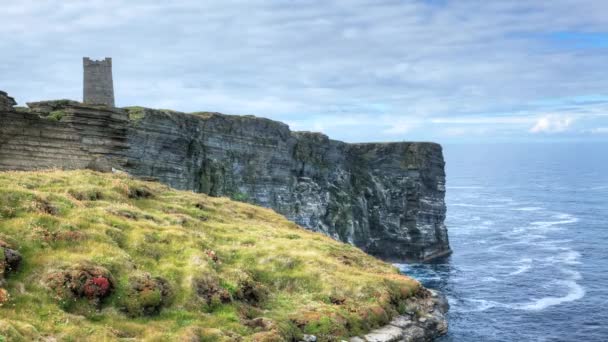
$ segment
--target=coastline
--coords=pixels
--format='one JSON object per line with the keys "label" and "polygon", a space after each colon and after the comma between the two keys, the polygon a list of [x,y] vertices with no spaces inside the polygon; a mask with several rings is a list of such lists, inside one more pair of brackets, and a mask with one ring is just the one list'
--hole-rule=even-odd
{"label": "coastline", "polygon": [[427,289],[417,294],[408,308],[406,314],[395,317],[389,324],[374,330],[364,335],[350,338],[349,342],[398,342],[431,341],[438,337],[447,333],[448,329],[448,323],[445,315],[449,309],[449,305],[446,297],[438,291]]}

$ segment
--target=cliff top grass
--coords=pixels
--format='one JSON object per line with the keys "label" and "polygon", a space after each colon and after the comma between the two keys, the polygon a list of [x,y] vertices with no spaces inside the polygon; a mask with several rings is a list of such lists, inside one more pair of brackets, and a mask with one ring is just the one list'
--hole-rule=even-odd
{"label": "cliff top grass", "polygon": [[420,289],[419,283],[399,273],[395,267],[365,254],[355,247],[335,241],[323,235],[305,230],[271,210],[227,199],[174,190],[158,183],[142,182],[123,174],[103,174],[90,171],[47,171],[43,172],[0,172],[0,259],[8,259],[16,250],[22,257],[21,264],[13,269],[0,267],[0,291],[0,337],[0,341],[25,341],[48,338],[64,341],[107,341],[122,340],[171,341],[295,341],[304,334],[314,334],[322,341],[331,341],[360,334],[386,323],[394,316],[406,310],[406,300]]}

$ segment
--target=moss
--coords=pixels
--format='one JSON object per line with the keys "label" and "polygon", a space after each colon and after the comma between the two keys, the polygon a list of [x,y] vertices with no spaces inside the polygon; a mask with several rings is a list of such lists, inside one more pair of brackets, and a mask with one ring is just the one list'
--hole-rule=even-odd
{"label": "moss", "polygon": [[146,109],[142,107],[137,106],[133,106],[131,107],[126,107],[125,109],[127,110],[128,116],[130,120],[136,122],[141,120],[145,117],[146,113]]}
{"label": "moss", "polygon": [[16,110],[14,111],[21,113],[29,113],[31,112],[29,108],[28,107],[17,106],[13,108]]}
{"label": "moss", "polygon": [[[270,210],[223,198],[215,198],[189,192],[176,191],[157,183],[140,182],[125,175],[102,174],[89,171],[49,171],[45,172],[0,172],[0,238],[21,254],[23,260],[16,272],[11,271],[4,287],[10,301],[0,308],[0,334],[8,339],[36,340],[30,333],[66,340],[178,340],[187,338],[212,341],[297,340],[305,333],[318,333],[320,341],[329,341],[363,333],[385,322],[393,316],[408,309],[406,300],[419,288],[418,283],[398,273],[394,267],[367,255],[355,248],[301,228]],[[112,290],[98,277],[100,268]],[[28,331],[27,326],[36,328],[36,332]]]}
{"label": "moss", "polygon": [[122,298],[122,308],[129,317],[135,317],[147,315],[154,315],[159,313],[162,308],[170,303],[172,295],[172,290],[167,280],[160,277],[153,277],[148,274],[144,274],[131,278],[127,289],[125,289]]}
{"label": "moss", "polygon": [[234,193],[230,196],[232,200],[242,202],[249,202],[250,198],[249,197],[246,193],[239,192],[235,192],[237,193]]}
{"label": "moss", "polygon": [[46,118],[50,120],[57,121],[61,121],[62,118],[68,114],[65,111],[61,110],[57,110],[55,111],[51,111],[47,117]]}

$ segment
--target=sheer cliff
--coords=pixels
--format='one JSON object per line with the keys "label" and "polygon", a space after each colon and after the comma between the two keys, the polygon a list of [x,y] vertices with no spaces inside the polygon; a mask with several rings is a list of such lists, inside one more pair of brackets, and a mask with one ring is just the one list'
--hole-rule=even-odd
{"label": "sheer cliff", "polygon": [[46,168],[110,170],[116,168],[145,179],[154,179],[179,189],[229,197],[271,208],[304,227],[355,245],[369,253],[390,260],[427,260],[450,252],[445,224],[445,172],[441,146],[433,143],[413,143],[409,142],[353,144],[332,140],[323,134],[306,132],[293,132],[283,123],[251,116],[234,116],[215,113],[182,113],[141,108],[111,109],[68,101],[33,102],[28,108],[13,108],[14,101],[4,93],[0,93],[0,170],[29,170]]}

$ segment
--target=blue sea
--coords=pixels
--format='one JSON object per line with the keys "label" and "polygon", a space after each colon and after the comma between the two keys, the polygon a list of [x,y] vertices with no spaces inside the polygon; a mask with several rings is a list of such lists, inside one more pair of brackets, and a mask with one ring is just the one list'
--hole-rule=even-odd
{"label": "blue sea", "polygon": [[416,278],[428,287],[437,289],[447,295],[451,308],[449,314],[449,334],[439,341],[608,341],[608,143],[567,143],[551,144],[538,143],[534,144],[444,145],[447,177],[447,223],[453,255],[433,264],[399,265],[403,272]]}

